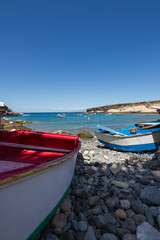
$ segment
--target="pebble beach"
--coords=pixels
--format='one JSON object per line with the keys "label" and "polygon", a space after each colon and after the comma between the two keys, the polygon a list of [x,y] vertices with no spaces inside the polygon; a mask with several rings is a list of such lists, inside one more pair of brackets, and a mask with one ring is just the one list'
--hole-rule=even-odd
{"label": "pebble beach", "polygon": [[95,138],[82,140],[82,146],[77,157],[77,161],[74,176],[71,187],[67,196],[62,204],[54,216],[37,238],[37,240],[114,240],[160,240],[160,190],[159,186],[160,180],[160,151],[153,153],[142,153],[140,154],[128,152],[128,153],[111,150],[105,147]]}

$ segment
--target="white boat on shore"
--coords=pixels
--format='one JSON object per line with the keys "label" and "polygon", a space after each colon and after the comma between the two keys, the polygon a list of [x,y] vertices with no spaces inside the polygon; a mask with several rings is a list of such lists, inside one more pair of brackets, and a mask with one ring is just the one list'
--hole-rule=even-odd
{"label": "white boat on shore", "polygon": [[34,240],[52,217],[66,196],[70,186],[73,177],[77,154],[80,147],[80,142],[77,136],[55,134],[30,131],[23,131],[22,130],[9,132],[5,131],[0,133],[0,230],[0,239],[3,240]]}

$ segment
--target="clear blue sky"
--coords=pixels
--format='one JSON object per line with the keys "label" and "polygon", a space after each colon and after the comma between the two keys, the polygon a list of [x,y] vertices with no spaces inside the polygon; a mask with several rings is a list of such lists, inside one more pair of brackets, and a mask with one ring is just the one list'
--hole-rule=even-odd
{"label": "clear blue sky", "polygon": [[4,101],[7,105],[15,111],[23,112],[36,111],[50,111],[67,110],[100,106],[111,104],[155,100],[160,99],[160,0],[13,0],[0,0],[0,101]]}

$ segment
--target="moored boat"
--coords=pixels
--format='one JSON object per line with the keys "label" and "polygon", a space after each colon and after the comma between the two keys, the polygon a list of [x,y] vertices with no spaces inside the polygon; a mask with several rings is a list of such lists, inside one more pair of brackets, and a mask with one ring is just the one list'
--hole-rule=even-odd
{"label": "moored boat", "polygon": [[64,114],[57,114],[57,117],[60,118],[66,118],[66,115]]}
{"label": "moored boat", "polygon": [[35,239],[38,234],[52,217],[64,199],[69,189],[73,177],[76,160],[77,155],[81,144],[79,138],[76,136],[30,131],[1,131],[0,134],[0,225],[1,229],[0,234],[0,238],[4,240],[14,240],[12,239],[22,240],[29,239],[27,240]]}
{"label": "moored boat", "polygon": [[113,129],[104,127],[99,125],[97,131],[96,129],[95,134],[100,142],[112,149],[123,151],[128,151],[137,152],[148,151],[157,150],[160,145],[160,128],[141,129],[137,129],[135,125],[127,127],[128,128],[118,129]]}

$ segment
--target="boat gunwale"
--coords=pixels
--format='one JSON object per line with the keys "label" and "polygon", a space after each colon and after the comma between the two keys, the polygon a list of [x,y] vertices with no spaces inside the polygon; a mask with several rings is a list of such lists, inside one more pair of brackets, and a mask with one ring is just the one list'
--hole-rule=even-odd
{"label": "boat gunwale", "polygon": [[5,179],[0,180],[0,186],[10,182],[12,182],[27,176],[32,175],[47,169],[53,167],[66,161],[77,154],[81,146],[81,142],[79,138],[78,137],[79,143],[76,149],[75,149],[69,153],[60,157],[56,158],[58,159],[53,159],[53,160],[48,162],[42,163],[37,166],[35,166],[35,168],[31,170],[29,170],[23,173],[17,174],[13,175],[15,176],[9,177],[8,177]]}
{"label": "boat gunwale", "polygon": [[159,130],[152,132],[143,133],[139,134],[126,135],[124,136],[116,134],[112,135],[108,133],[103,133],[96,131],[94,131],[95,135],[96,133],[109,136],[123,139],[129,138],[138,137],[149,135],[159,132],[160,132],[160,128]]}

